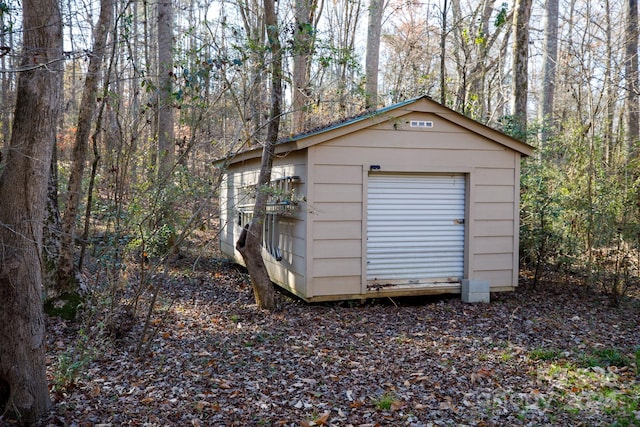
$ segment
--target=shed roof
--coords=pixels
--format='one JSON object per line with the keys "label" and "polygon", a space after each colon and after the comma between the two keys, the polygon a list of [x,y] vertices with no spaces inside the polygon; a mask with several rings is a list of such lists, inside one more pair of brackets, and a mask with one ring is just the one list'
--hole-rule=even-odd
{"label": "shed roof", "polygon": [[[525,156],[533,155],[534,148],[530,145],[465,116],[423,95],[419,97],[388,106],[373,112],[369,112],[353,117],[319,128],[281,139],[276,146],[275,155],[299,150],[342,136],[379,124],[392,118],[397,119],[414,112],[424,112],[434,114],[463,128],[520,153]],[[248,150],[230,154],[225,160],[231,164],[256,158],[261,156],[262,147],[256,147]],[[222,159],[215,163],[222,163]]]}

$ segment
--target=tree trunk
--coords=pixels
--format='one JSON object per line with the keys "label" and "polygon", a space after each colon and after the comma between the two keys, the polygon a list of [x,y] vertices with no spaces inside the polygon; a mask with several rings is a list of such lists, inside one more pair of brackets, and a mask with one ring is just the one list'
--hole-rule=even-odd
{"label": "tree trunk", "polygon": [[106,46],[107,38],[113,21],[113,0],[101,0],[101,8],[98,22],[94,31],[94,44],[87,71],[79,112],[78,123],[72,155],[72,164],[67,191],[67,198],[62,222],[61,249],[58,264],[58,277],[57,286],[48,297],[54,301],[67,295],[78,294],[78,284],[77,273],[74,262],[75,248],[75,236],[76,224],[82,192],[82,185],[90,133],[97,102],[98,84]]}
{"label": "tree trunk", "polygon": [[173,9],[171,0],[159,0],[158,5],[157,29],[158,39],[158,131],[157,137],[158,143],[158,179],[160,183],[167,182],[173,168],[175,160],[175,151],[172,88],[174,75],[173,70]]}
{"label": "tree trunk", "polygon": [[556,68],[558,53],[558,24],[559,0],[547,0],[546,11],[547,15],[545,25],[543,57],[543,70],[542,95],[540,103],[540,110],[539,117],[541,125],[540,139],[541,143],[541,148],[545,146],[551,134],[553,123],[553,108],[555,91],[556,73]]}
{"label": "tree trunk", "polygon": [[639,126],[640,114],[639,80],[638,59],[637,51],[638,49],[638,5],[637,0],[627,0],[627,19],[625,31],[625,56],[626,104],[627,112],[626,117],[627,137],[627,141],[629,149],[629,159],[634,160],[638,158],[639,149],[638,144],[640,137],[640,130]]}
{"label": "tree trunk", "polygon": [[242,85],[242,101],[237,103],[238,113],[246,123],[244,134],[245,139],[252,145],[256,145],[263,138],[264,120],[263,116],[264,106],[264,101],[266,97],[262,73],[263,69],[261,65],[261,52],[254,47],[264,44],[265,30],[264,16],[259,10],[259,0],[238,0],[238,6],[247,42],[246,46],[247,62],[252,64]]}
{"label": "tree trunk", "polygon": [[[2,104],[0,111],[0,164],[1,162],[4,149],[8,144],[11,132],[10,124],[11,120],[11,116],[10,112],[13,106],[13,101],[15,98],[15,92],[14,73],[4,72],[0,74],[0,93]],[[14,36],[15,32],[12,30],[11,21],[5,18],[5,13],[0,13],[0,45],[5,49],[5,52],[13,52],[14,44]],[[0,69],[5,70],[15,67],[14,61],[10,55],[2,54],[0,57]]]}
{"label": "tree trunk", "polygon": [[43,285],[44,295],[48,295],[51,289],[57,289],[58,273],[58,264],[61,247],[61,221],[58,200],[58,173],[57,150],[54,145],[49,175],[47,190],[46,215],[43,231],[43,251],[42,256],[44,265],[43,268]]}
{"label": "tree trunk", "polygon": [[310,98],[309,84],[310,80],[311,60],[315,45],[316,33],[317,17],[321,12],[321,7],[316,0],[297,0],[295,4],[295,21],[293,51],[293,65],[292,86],[293,90],[292,101],[292,133],[298,133],[304,130],[306,126],[306,107]]}
{"label": "tree trunk", "polygon": [[440,102],[442,105],[446,105],[446,55],[445,48],[446,50],[447,26],[448,1],[444,0],[442,7],[442,23],[441,21],[442,27],[440,37]]}
{"label": "tree trunk", "polygon": [[468,46],[460,41],[464,40],[464,30],[463,26],[459,24],[463,21],[463,17],[459,1],[452,1],[451,5],[452,21],[454,25],[452,29],[456,35],[454,45],[451,54],[455,59],[457,78],[457,87],[453,103],[453,108],[457,111],[465,115],[467,94],[467,72],[468,65],[467,63],[469,59]]}
{"label": "tree trunk", "polygon": [[[616,108],[616,103],[618,95],[618,89],[614,83],[613,70],[614,66],[613,61],[607,61],[605,67],[605,78],[604,85],[606,89],[607,96],[606,107],[606,118],[604,128],[605,154],[603,159],[606,164],[613,165],[613,161],[614,146],[616,139],[614,132],[614,127]],[[613,49],[611,10],[610,0],[605,0],[605,24],[606,58],[614,58]]]}
{"label": "tree trunk", "polygon": [[513,122],[518,138],[526,139],[527,119],[528,79],[528,65],[529,23],[532,0],[517,0],[515,10],[513,25],[515,30],[513,48],[512,85],[512,106]]}
{"label": "tree trunk", "polygon": [[379,60],[381,33],[382,18],[384,9],[384,0],[370,0],[366,52],[366,63],[365,108],[368,110],[376,110],[378,105],[378,88]]}
{"label": "tree trunk", "polygon": [[277,18],[275,10],[275,0],[264,0],[265,22],[267,29],[268,46],[271,53],[271,108],[266,140],[263,148],[260,171],[256,188],[256,198],[253,217],[236,243],[236,247],[243,257],[251,278],[256,304],[261,308],[274,311],[277,307],[275,292],[262,257],[262,242],[263,226],[265,219],[267,202],[269,194],[268,187],[270,182],[274,148],[278,138],[279,124],[282,106],[282,57]]}
{"label": "tree trunk", "polygon": [[62,78],[62,24],[58,0],[23,0],[23,44],[22,71],[19,75],[16,109],[7,162],[0,176],[0,282],[0,300],[3,306],[0,315],[0,412],[26,423],[33,422],[44,414],[50,406],[45,369],[45,322],[41,303],[42,283],[41,250],[48,178],[58,117]]}

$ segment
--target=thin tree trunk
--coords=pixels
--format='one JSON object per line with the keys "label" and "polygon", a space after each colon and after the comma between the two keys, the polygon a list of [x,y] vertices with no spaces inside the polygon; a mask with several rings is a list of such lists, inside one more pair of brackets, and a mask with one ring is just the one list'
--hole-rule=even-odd
{"label": "thin tree trunk", "polygon": [[[617,96],[617,88],[614,82],[613,73],[613,61],[607,61],[605,65],[605,80],[604,84],[606,89],[607,96],[606,103],[606,120],[604,128],[605,154],[603,161],[613,167],[613,164],[614,144],[616,140],[614,132],[615,111],[615,107]],[[605,0],[605,6],[606,58],[614,58],[613,49],[611,11],[610,0]]]}
{"label": "thin tree trunk", "polygon": [[243,257],[251,278],[256,304],[261,308],[274,311],[277,307],[275,292],[262,257],[262,243],[263,225],[265,220],[267,203],[269,192],[267,188],[270,182],[274,148],[277,141],[282,105],[282,57],[277,18],[274,0],[264,0],[265,22],[267,29],[267,37],[271,55],[271,108],[266,140],[263,148],[260,171],[256,188],[257,193],[253,217],[236,244],[236,247]]}
{"label": "thin tree trunk", "polygon": [[[89,235],[92,208],[93,204],[93,196],[98,167],[101,157],[98,145],[99,136],[102,130],[104,113],[107,106],[106,100],[108,95],[112,72],[116,61],[116,50],[115,48],[111,50],[109,63],[103,84],[102,98],[95,122],[94,130],[91,138],[93,157],[91,164],[91,170],[87,192],[87,199],[85,207],[83,231],[80,246],[80,253],[78,259],[77,268],[80,272],[83,266]],[[114,32],[114,39],[118,36]],[[135,170],[129,173],[135,174]],[[120,218],[119,213],[115,217]],[[122,137],[119,141],[122,142]]]}
{"label": "thin tree trunk", "polygon": [[173,168],[175,160],[175,152],[172,88],[174,75],[173,70],[173,8],[171,0],[159,0],[158,5],[157,29],[158,39],[158,133],[158,178],[160,183],[167,182]]}
{"label": "thin tree trunk", "polygon": [[[0,91],[2,103],[0,110],[0,163],[2,160],[3,150],[8,144],[11,132],[10,124],[11,120],[10,110],[13,108],[14,92],[15,87],[13,83],[14,73],[4,72],[0,73],[1,85]],[[3,48],[3,54],[0,54],[0,68],[6,70],[13,67],[14,63],[6,53],[13,52],[14,39],[14,31],[11,30],[10,23],[5,20],[5,14],[0,13],[0,44]]]}
{"label": "thin tree trunk", "polygon": [[542,125],[540,135],[541,146],[544,147],[552,133],[553,121],[553,108],[555,92],[556,72],[556,68],[558,52],[558,24],[559,0],[547,0],[546,11],[547,15],[545,25],[543,57],[543,70],[542,95],[540,103],[540,111],[539,118]]}
{"label": "thin tree trunk", "polygon": [[[244,134],[247,141],[255,145],[263,136],[264,121],[263,117],[265,92],[263,82],[262,67],[258,65],[261,61],[260,54],[256,49],[249,48],[247,54],[249,61],[255,65],[251,67],[246,79],[243,83],[243,98],[244,104],[240,103],[237,104],[239,114],[247,124]],[[249,45],[260,46],[264,43],[264,39],[265,27],[264,18],[258,10],[258,0],[239,0],[238,5],[244,28]]]}
{"label": "thin tree trunk", "polygon": [[78,123],[72,157],[72,163],[67,192],[67,199],[62,222],[61,249],[58,265],[58,279],[57,288],[50,298],[55,299],[61,296],[71,294],[77,294],[79,285],[74,261],[75,249],[75,236],[76,224],[82,192],[82,183],[83,179],[90,133],[97,102],[98,84],[108,37],[112,25],[113,15],[113,0],[101,0],[101,12],[94,33],[94,45],[90,58],[79,112]]}
{"label": "thin tree trunk", "polygon": [[526,137],[527,121],[528,79],[529,22],[532,0],[517,0],[516,4],[513,24],[515,31],[513,49],[512,82],[512,109],[513,119],[517,136],[523,139]]}
{"label": "thin tree trunk", "polygon": [[366,60],[365,107],[368,111],[377,109],[378,101],[378,88],[379,60],[382,20],[384,9],[384,0],[370,0],[367,38],[366,53]]}
{"label": "thin tree trunk", "polygon": [[23,49],[21,65],[24,70],[19,74],[16,108],[7,162],[0,175],[0,284],[0,300],[2,304],[0,315],[0,413],[26,424],[34,421],[46,413],[50,405],[46,376],[45,357],[45,321],[42,308],[42,268],[41,257],[47,186],[57,125],[62,84],[62,25],[59,2],[55,0],[23,0]]}
{"label": "thin tree trunk", "polygon": [[627,0],[627,19],[625,31],[625,54],[626,104],[627,112],[626,116],[627,138],[627,142],[629,149],[629,160],[637,160],[640,149],[638,146],[640,135],[639,123],[640,117],[639,74],[638,65],[638,5],[637,0]]}
{"label": "thin tree trunk", "polygon": [[43,251],[42,255],[43,263],[43,287],[45,295],[57,288],[58,276],[58,264],[61,247],[61,220],[58,199],[58,174],[57,151],[54,143],[48,182],[47,192],[46,213],[45,222],[43,230]]}
{"label": "thin tree trunk", "polygon": [[293,91],[292,100],[292,132],[297,133],[303,131],[306,126],[306,107],[310,99],[310,93],[309,86],[310,80],[311,60],[315,45],[316,34],[317,16],[320,15],[322,6],[315,0],[297,0],[295,4],[295,21],[293,51],[293,66],[292,87]]}
{"label": "thin tree trunk", "polygon": [[444,0],[442,8],[442,27],[440,37],[440,103],[445,106],[446,102],[446,97],[447,93],[446,88],[446,59],[445,50],[446,48],[447,28],[448,0]]}
{"label": "thin tree trunk", "polygon": [[463,21],[462,12],[458,1],[451,2],[452,21],[456,24],[454,28],[456,35],[452,55],[455,59],[457,75],[457,86],[455,97],[453,104],[455,110],[464,114],[466,109],[467,87],[467,64],[469,55],[467,51],[468,50],[464,42],[463,26],[459,24]]}

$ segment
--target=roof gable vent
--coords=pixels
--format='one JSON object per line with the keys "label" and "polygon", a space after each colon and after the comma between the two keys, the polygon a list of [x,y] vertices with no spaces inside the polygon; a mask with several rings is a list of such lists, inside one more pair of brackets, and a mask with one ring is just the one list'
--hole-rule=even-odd
{"label": "roof gable vent", "polygon": [[433,128],[433,121],[417,120],[411,120],[410,123],[410,127],[415,128]]}

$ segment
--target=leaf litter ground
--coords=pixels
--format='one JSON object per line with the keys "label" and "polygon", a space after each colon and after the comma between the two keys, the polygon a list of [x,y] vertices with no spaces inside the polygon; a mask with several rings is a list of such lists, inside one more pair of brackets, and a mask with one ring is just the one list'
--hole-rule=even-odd
{"label": "leaf litter ground", "polygon": [[[371,301],[361,304],[339,303],[309,305],[283,294],[280,311],[269,313],[256,308],[246,274],[231,265],[217,261],[208,272],[175,273],[164,283],[160,301],[151,321],[152,331],[144,355],[137,357],[135,351],[145,313],[134,317],[132,329],[119,338],[78,344],[98,322],[84,330],[79,324],[49,318],[49,374],[52,385],[61,383],[60,364],[77,361],[75,376],[52,392],[55,407],[39,425],[48,426],[361,426],[442,426],[640,425],[640,384],[637,365],[640,354],[640,301],[636,295],[625,300],[620,308],[610,308],[604,295],[575,283],[545,284],[534,291],[523,285],[514,293],[494,294],[490,304],[464,304],[457,296]],[[92,354],[83,363],[79,354]]]}

